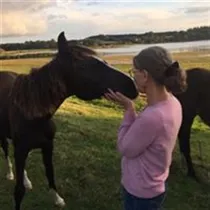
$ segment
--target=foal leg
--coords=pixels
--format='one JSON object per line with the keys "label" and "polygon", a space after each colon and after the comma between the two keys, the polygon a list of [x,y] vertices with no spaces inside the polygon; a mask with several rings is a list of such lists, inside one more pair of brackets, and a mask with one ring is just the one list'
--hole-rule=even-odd
{"label": "foal leg", "polygon": [[14,192],[15,202],[15,210],[20,210],[21,204],[23,198],[25,193],[24,178],[24,172],[25,162],[28,155],[29,150],[25,148],[21,148],[19,145],[18,149],[16,146],[15,149],[14,154],[15,160],[16,178],[16,183]]}
{"label": "foal leg", "polygon": [[178,135],[179,141],[180,150],[183,155],[184,155],[187,165],[188,171],[187,175],[193,178],[196,178],[196,176],[192,161],[190,153],[191,153],[190,146],[190,138],[191,128],[193,121],[194,117],[190,117],[192,118],[183,118],[183,121]]}
{"label": "foal leg", "polygon": [[1,142],[1,145],[5,155],[5,158],[7,162],[7,174],[6,176],[8,180],[14,180],[13,166],[12,165],[11,161],[9,157],[8,150],[8,143],[6,138],[3,138]]}
{"label": "foal leg", "polygon": [[46,143],[44,147],[42,148],[42,152],[43,160],[45,168],[46,174],[48,180],[50,191],[50,192],[52,195],[56,206],[63,207],[65,206],[65,202],[63,198],[61,197],[60,196],[57,191],[54,178],[54,170],[52,160],[53,147],[53,143],[51,139],[50,141]]}
{"label": "foal leg", "polygon": [[24,170],[24,185],[26,189],[31,190],[32,190],[33,187],[31,182],[28,177],[27,172],[28,171]]}
{"label": "foal leg", "polygon": [[[33,187],[31,182],[29,178],[28,177],[27,171],[25,169],[24,172],[24,185],[26,189],[31,190],[32,190]],[[28,152],[28,154],[29,154],[29,153]]]}

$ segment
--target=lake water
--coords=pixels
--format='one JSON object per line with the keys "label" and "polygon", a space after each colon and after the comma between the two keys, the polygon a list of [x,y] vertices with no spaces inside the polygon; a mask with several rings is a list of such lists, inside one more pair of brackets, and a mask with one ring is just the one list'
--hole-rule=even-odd
{"label": "lake water", "polygon": [[108,48],[100,49],[96,49],[97,52],[104,54],[127,54],[132,55],[137,53],[143,49],[148,47],[151,46],[159,46],[163,47],[167,49],[171,52],[176,52],[193,51],[210,50],[210,40],[202,40],[204,41],[199,41],[183,42],[165,43],[147,44],[138,44],[127,46],[120,47],[114,48]]}

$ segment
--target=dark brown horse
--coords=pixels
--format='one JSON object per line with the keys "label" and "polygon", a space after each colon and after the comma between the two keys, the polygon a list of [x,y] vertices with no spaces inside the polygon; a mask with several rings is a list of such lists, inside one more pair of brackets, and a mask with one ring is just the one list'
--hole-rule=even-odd
{"label": "dark brown horse", "polygon": [[188,175],[196,179],[195,171],[192,162],[190,151],[190,139],[191,129],[194,118],[198,115],[206,125],[210,126],[210,70],[202,68],[193,68],[187,70],[187,80],[188,86],[185,92],[181,94],[176,96],[182,104],[183,112],[183,119],[181,127],[178,135],[179,139],[180,152],[184,155],[187,165],[188,171]]}
{"label": "dark brown horse", "polygon": [[8,155],[8,144],[7,139],[12,139],[14,147],[14,152],[16,176],[16,183],[14,192],[15,204],[15,210],[20,210],[21,206],[21,202],[25,193],[25,187],[32,188],[31,183],[27,176],[25,169],[25,163],[29,152],[34,149],[41,148],[47,178],[49,183],[49,187],[54,197],[56,205],[61,206],[65,205],[64,199],[60,197],[56,189],[52,159],[53,147],[53,141],[56,129],[52,117],[56,111],[66,98],[74,95],[83,100],[90,100],[99,98],[104,95],[108,88],[121,92],[132,99],[136,98],[138,94],[132,79],[126,75],[110,66],[105,62],[96,57],[95,52],[88,48],[74,45],[69,45],[65,37],[63,31],[58,37],[58,52],[53,60],[39,69],[31,71],[29,74],[17,74],[13,72],[7,72],[5,71],[0,73],[0,140],[8,163],[9,171],[7,175],[9,179],[13,179],[12,167]]}

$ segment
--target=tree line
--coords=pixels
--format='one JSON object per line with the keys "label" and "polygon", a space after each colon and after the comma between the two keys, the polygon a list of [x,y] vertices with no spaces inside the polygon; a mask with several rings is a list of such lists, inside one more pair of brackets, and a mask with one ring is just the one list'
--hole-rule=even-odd
{"label": "tree line", "polygon": [[[210,39],[210,26],[199,27],[191,28],[187,30],[178,31],[158,32],[149,32],[141,34],[132,34],[110,35],[105,35],[101,34],[96,36],[91,36],[84,39],[72,40],[69,42],[92,47],[103,47],[120,45],[127,44],[146,44],[157,43],[176,42],[195,41],[202,40],[206,40]],[[6,51],[17,50],[43,49],[57,49],[57,42],[53,39],[46,41],[39,41],[41,40],[33,41],[27,41],[23,43],[12,43],[0,44],[0,48]]]}

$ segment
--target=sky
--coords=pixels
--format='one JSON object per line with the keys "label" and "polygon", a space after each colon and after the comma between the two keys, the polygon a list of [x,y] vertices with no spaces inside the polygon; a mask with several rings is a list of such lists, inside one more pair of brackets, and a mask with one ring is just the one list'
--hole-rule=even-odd
{"label": "sky", "polygon": [[72,0],[0,0],[0,43],[13,43],[29,41],[57,39],[59,32],[64,31],[67,39],[82,39],[91,36],[101,34],[116,34],[143,33],[151,31],[155,32],[172,31],[185,30],[189,28],[201,26],[210,26],[210,0],[198,0],[194,1],[180,0],[169,0],[165,1],[155,0]]}

